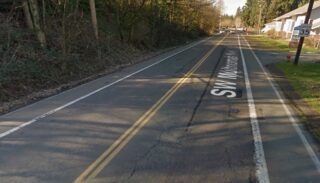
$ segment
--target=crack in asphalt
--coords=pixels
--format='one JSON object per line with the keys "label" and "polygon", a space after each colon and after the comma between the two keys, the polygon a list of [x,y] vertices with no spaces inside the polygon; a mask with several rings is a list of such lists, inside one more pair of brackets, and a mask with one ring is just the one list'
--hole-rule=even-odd
{"label": "crack in asphalt", "polygon": [[[187,128],[183,131],[186,131],[187,132],[189,127],[190,127],[201,104],[205,95],[207,92],[210,86],[210,84],[217,69],[224,55],[225,49],[224,45],[223,47],[222,45],[222,49],[219,56],[218,61],[215,65],[209,77],[209,79],[207,82],[206,86],[201,94],[199,99],[197,102],[197,103],[193,109],[191,116],[187,124]],[[135,164],[129,176],[128,175],[128,179],[132,178],[135,174],[137,172],[138,168],[142,161],[147,161],[154,150],[160,145],[164,143],[165,143],[162,139],[163,134],[173,129],[177,129],[177,125],[173,127],[167,128],[161,131],[161,132],[158,137],[156,142],[148,148],[148,149],[140,158],[135,161]],[[176,140],[175,145],[179,145],[182,146],[181,139],[183,139],[178,137]],[[187,66],[187,64],[183,66],[183,68]],[[186,136],[188,135],[184,135],[182,136]]]}
{"label": "crack in asphalt", "polygon": [[161,144],[161,137],[166,130],[163,130],[158,137],[155,143],[149,148],[148,149],[140,158],[135,161],[135,164],[131,172],[129,177],[127,178],[129,179],[133,177],[137,170],[139,165],[142,161],[143,160],[150,159],[147,157],[149,157],[151,153],[157,146]]}
{"label": "crack in asphalt", "polygon": [[204,90],[203,91],[193,110],[192,114],[188,123],[187,124],[187,129],[186,127],[185,131],[188,131],[190,126],[191,126],[192,123],[199,108],[202,102],[204,97],[208,90],[211,82],[216,71],[224,55],[225,49],[224,45],[223,47],[222,45],[222,51],[221,49],[220,55],[218,59],[218,61],[215,65],[209,77],[209,79]]}
{"label": "crack in asphalt", "polygon": [[[171,131],[172,129],[176,129],[177,127],[175,126],[173,127],[167,128],[162,130],[160,134],[159,134],[157,139],[155,143],[149,147],[147,151],[138,159],[135,162],[134,168],[132,170],[128,178],[128,179],[132,178],[137,171],[139,164],[143,163],[141,162],[144,161],[148,161],[153,151],[160,145],[165,144],[164,140],[162,140],[164,134]],[[177,137],[177,142],[174,143],[179,145],[181,145],[181,143],[179,139]]]}

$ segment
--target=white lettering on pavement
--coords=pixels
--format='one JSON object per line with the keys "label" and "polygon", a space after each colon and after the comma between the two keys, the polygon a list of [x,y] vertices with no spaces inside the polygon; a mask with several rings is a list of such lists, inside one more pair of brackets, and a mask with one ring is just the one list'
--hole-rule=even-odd
{"label": "white lettering on pavement", "polygon": [[236,56],[236,52],[231,50],[229,50],[226,54],[227,59],[226,64],[225,66],[221,68],[217,76],[217,79],[215,83],[213,88],[210,93],[213,95],[218,96],[224,96],[228,98],[233,98],[237,96],[236,89],[237,91],[237,85],[235,80],[237,80],[238,76],[238,62],[239,58]]}

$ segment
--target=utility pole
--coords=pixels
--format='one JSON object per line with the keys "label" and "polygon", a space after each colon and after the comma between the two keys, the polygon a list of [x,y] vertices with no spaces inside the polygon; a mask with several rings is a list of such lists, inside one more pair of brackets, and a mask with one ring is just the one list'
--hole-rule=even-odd
{"label": "utility pole", "polygon": [[[300,40],[298,45],[296,54],[295,58],[294,65],[298,65],[298,63],[301,52],[304,40],[304,37],[300,37]],[[308,24],[309,22],[309,21],[311,14],[314,2],[314,0],[310,0],[307,13],[305,19],[304,24]]]}

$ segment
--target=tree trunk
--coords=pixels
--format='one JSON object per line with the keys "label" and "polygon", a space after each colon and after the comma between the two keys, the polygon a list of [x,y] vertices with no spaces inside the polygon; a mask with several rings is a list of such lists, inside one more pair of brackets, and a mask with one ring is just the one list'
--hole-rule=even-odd
{"label": "tree trunk", "polygon": [[99,36],[98,38],[98,24],[96,14],[95,0],[89,0],[91,15],[92,23],[95,35],[95,37],[98,41]]}
{"label": "tree trunk", "polygon": [[45,32],[46,28],[45,30],[46,26],[46,4],[45,0],[42,0],[42,9],[43,9],[42,14],[43,28]]}
{"label": "tree trunk", "polygon": [[38,5],[37,0],[28,0],[29,4],[30,11],[33,22],[33,27],[36,33],[38,39],[42,47],[45,47],[46,45],[46,40],[44,32],[41,27],[40,22],[40,18]]}
{"label": "tree trunk", "polygon": [[33,24],[30,12],[29,6],[27,1],[23,1],[22,4],[25,17],[26,22],[29,29],[33,29],[33,27],[34,29]]}
{"label": "tree trunk", "polygon": [[121,16],[120,14],[122,10],[122,4],[118,4],[120,5],[117,5],[116,10],[116,15],[117,25],[118,33],[120,40],[120,41],[124,41],[124,36],[122,30],[123,32],[122,27],[123,29],[122,23],[123,21],[121,20]]}

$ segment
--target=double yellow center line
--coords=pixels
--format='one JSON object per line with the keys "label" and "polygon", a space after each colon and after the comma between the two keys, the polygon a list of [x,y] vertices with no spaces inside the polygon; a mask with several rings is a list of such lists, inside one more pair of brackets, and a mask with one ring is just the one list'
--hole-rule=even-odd
{"label": "double yellow center line", "polygon": [[73,182],[76,183],[81,183],[94,178],[107,166],[110,162],[130,141],[149,121],[161,108],[173,95],[186,81],[206,60],[218,46],[222,43],[225,37],[219,41],[215,46],[206,53],[206,55],[199,60],[196,65],[193,66],[189,72],[185,74],[182,78],[178,80],[176,84],[168,91],[146,112],[123,134],[119,138],[102,154]]}

